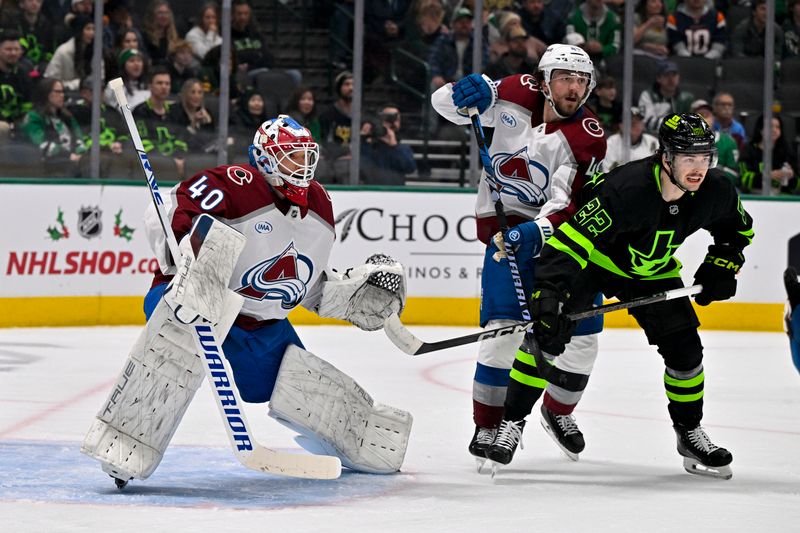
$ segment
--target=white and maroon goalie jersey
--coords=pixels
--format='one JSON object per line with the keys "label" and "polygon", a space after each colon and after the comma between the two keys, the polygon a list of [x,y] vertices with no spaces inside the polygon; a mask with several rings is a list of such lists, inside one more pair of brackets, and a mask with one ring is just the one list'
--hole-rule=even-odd
{"label": "white and maroon goalie jersey", "polygon": [[[501,197],[510,227],[535,218],[546,236],[551,235],[555,227],[572,216],[578,207],[578,195],[585,181],[602,168],[601,164],[607,150],[604,132],[596,116],[584,106],[570,118],[552,123],[543,123],[543,109],[547,102],[535,78],[527,74],[510,76],[497,81],[498,98],[495,105],[480,115],[482,126],[495,128],[492,143],[489,150],[493,169],[502,188]],[[476,207],[478,238],[487,244],[491,237],[499,228],[489,187],[481,181],[478,188]],[[456,124],[470,124],[469,117],[458,112],[452,101],[452,84],[446,84],[432,95],[432,104],[439,114]]]}
{"label": "white and maroon goalie jersey", "polygon": [[[188,233],[196,216],[206,213],[231,226],[243,234],[247,241],[236,265],[229,287],[244,297],[244,303],[240,314],[258,321],[284,318],[299,304],[311,308],[315,307],[321,293],[321,277],[328,263],[335,236],[331,199],[321,184],[311,180],[308,193],[308,207],[297,207],[275,195],[258,170],[248,165],[231,165],[209,169],[175,186],[165,198],[165,208],[178,241]],[[145,224],[148,237],[162,271],[155,274],[154,285],[168,281],[170,277],[163,274],[172,264],[155,210],[152,206],[147,209]]]}

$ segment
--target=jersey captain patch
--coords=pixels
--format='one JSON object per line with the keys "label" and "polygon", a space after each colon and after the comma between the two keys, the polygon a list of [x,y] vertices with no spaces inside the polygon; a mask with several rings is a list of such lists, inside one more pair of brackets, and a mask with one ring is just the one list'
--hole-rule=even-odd
{"label": "jersey captain patch", "polygon": [[242,276],[241,286],[235,291],[247,298],[255,300],[279,300],[283,309],[291,309],[297,306],[305,297],[307,290],[307,284],[312,277],[314,270],[314,264],[309,257],[299,254],[292,241],[282,253],[259,263],[246,270]]}
{"label": "jersey captain patch", "polygon": [[528,157],[528,147],[526,146],[513,153],[497,152],[492,157],[492,165],[497,180],[502,186],[501,194],[516,197],[520,203],[530,206],[539,207],[545,203],[547,199],[544,191],[548,188],[550,181],[550,173],[546,166]]}

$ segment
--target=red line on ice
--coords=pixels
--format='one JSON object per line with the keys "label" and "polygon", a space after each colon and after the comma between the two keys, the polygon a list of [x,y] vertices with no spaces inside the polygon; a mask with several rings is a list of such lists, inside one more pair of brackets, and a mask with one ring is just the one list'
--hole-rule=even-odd
{"label": "red line on ice", "polygon": [[88,397],[102,391],[107,391],[116,380],[116,378],[113,380],[106,381],[91,388],[83,391],[68,399],[61,402],[53,402],[51,407],[30,416],[14,424],[7,428],[0,430],[0,439],[5,438],[42,420],[64,409],[82,401]]}

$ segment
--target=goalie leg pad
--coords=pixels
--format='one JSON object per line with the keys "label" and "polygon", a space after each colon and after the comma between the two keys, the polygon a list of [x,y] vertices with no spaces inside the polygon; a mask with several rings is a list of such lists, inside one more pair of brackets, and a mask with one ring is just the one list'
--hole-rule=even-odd
{"label": "goalie leg pad", "polygon": [[386,318],[392,313],[400,315],[404,306],[406,294],[406,287],[404,270],[402,265],[387,255],[375,254],[367,259],[366,264],[348,269],[342,276],[333,271],[326,272],[327,280],[323,286],[322,298],[317,310],[318,316],[346,320],[364,330],[371,331],[381,329]]}
{"label": "goalie leg pad", "polygon": [[[190,327],[176,320],[170,308],[161,300],[133,347],[116,383],[92,424],[81,447],[82,452],[101,461],[104,471],[120,479],[145,479],[150,476],[160,462],[164,452],[195,393],[205,377],[203,362],[196,352],[195,343]],[[230,323],[241,308],[241,297],[230,291],[226,297],[221,322]]]}
{"label": "goalie leg pad", "polygon": [[286,350],[270,403],[270,416],[318,444],[321,449],[340,458],[344,466],[358,471],[380,474],[394,473],[400,469],[404,458],[413,419],[409,412],[376,403],[367,392],[351,378],[312,353],[292,345]]}

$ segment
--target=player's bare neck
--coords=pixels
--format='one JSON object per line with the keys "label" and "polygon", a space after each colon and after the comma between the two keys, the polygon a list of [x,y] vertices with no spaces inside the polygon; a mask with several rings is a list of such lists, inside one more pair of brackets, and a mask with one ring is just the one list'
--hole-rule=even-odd
{"label": "player's bare neck", "polygon": [[558,116],[550,103],[551,102],[545,102],[543,112],[543,122],[548,123],[552,123],[561,120],[561,117]]}
{"label": "player's bare neck", "polygon": [[674,202],[681,198],[686,193],[674,184],[673,184],[663,167],[660,174],[662,198],[666,202]]}

